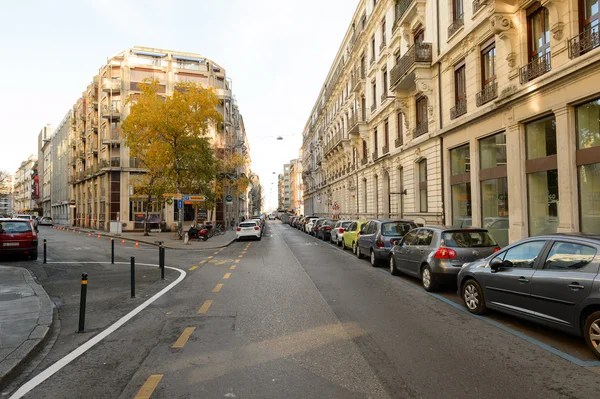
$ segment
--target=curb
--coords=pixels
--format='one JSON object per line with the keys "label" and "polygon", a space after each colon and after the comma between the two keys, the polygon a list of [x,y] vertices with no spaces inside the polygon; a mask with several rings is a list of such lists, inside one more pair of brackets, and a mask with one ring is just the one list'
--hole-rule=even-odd
{"label": "curb", "polygon": [[40,306],[40,311],[37,325],[32,331],[27,339],[5,359],[0,367],[0,391],[7,387],[26,367],[31,360],[43,349],[50,336],[53,323],[54,311],[54,306],[48,295],[43,288],[35,279],[29,270],[21,268],[24,277],[29,286],[34,290],[35,294],[38,298]]}

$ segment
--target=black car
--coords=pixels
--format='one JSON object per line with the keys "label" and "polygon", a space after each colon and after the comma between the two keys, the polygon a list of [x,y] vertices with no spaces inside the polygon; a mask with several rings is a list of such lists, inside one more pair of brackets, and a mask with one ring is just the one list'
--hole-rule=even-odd
{"label": "black car", "polygon": [[323,218],[322,218],[315,220],[314,226],[311,231],[311,235],[315,236],[313,237],[318,237],[318,232],[320,228],[320,226],[327,220]]}
{"label": "black car", "polygon": [[330,241],[331,239],[331,231],[333,228],[336,222],[335,220],[325,220],[319,227],[317,231],[316,237],[321,239],[325,241]]}

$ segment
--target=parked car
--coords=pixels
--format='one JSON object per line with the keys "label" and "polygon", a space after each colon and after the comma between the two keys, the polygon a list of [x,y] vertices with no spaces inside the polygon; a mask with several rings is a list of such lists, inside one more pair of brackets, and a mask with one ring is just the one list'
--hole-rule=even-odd
{"label": "parked car", "polygon": [[18,215],[14,215],[14,218],[22,219],[30,221],[30,222],[36,231],[38,226],[38,221],[36,217],[32,215],[22,214],[16,214]]}
{"label": "parked car", "polygon": [[459,292],[468,310],[475,314],[482,314],[489,308],[525,319],[583,337],[595,356],[600,359],[600,277],[598,273],[600,266],[600,235],[588,235],[580,233],[571,233],[530,237],[519,241],[484,259],[464,265],[457,277]]}
{"label": "parked car", "polygon": [[321,239],[324,241],[330,241],[331,239],[331,232],[337,221],[333,220],[326,219],[320,226],[317,232],[317,233],[316,237]]}
{"label": "parked car", "polygon": [[316,220],[314,225],[311,231],[311,234],[315,237],[317,237],[320,226],[324,223],[326,219],[322,218],[320,218]]}
{"label": "parked car", "polygon": [[375,219],[370,221],[361,229],[360,234],[357,240],[357,257],[361,258],[365,255],[369,256],[371,265],[375,267],[379,261],[384,260],[387,262],[390,250],[392,249],[394,242],[404,237],[404,235],[417,226],[412,220]]}
{"label": "parked car", "polygon": [[262,235],[262,228],[256,220],[252,220],[250,221],[245,221],[240,223],[236,230],[236,239],[240,240],[244,238],[254,238],[261,241]]}
{"label": "parked car", "polygon": [[357,254],[356,248],[356,244],[359,233],[363,226],[367,224],[369,220],[358,220],[352,222],[348,228],[346,229],[342,238],[343,242],[342,245],[344,249],[351,249],[356,256],[356,252]]}
{"label": "parked car", "polygon": [[18,218],[4,218],[0,220],[0,255],[15,254],[25,255],[32,260],[38,259],[38,236],[31,221]]}
{"label": "parked car", "polygon": [[311,217],[307,219],[307,222],[305,226],[304,232],[310,235],[312,235],[312,230],[314,227],[314,225],[318,219],[318,217]]}
{"label": "parked car", "polygon": [[300,230],[302,230],[305,222],[306,217],[301,217],[298,221],[295,227]]}
{"label": "parked car", "polygon": [[41,217],[39,221],[38,220],[38,225],[43,226],[41,225],[49,226],[53,226],[53,219],[50,217]]}
{"label": "parked car", "polygon": [[348,220],[338,220],[331,231],[331,242],[337,245],[338,246],[342,245],[343,241],[343,235],[346,229],[351,225],[352,221]]}
{"label": "parked car", "polygon": [[268,219],[271,220],[275,220],[275,218],[276,218],[274,214],[269,214]]}
{"label": "parked car", "polygon": [[456,280],[456,276],[464,263],[471,262],[488,256],[501,249],[486,229],[472,228],[465,229],[445,227],[427,227],[412,230],[405,235],[402,240],[398,241],[390,253],[389,260],[390,271],[394,276],[401,272],[420,278],[426,291],[436,291],[441,284],[450,282],[454,284]]}

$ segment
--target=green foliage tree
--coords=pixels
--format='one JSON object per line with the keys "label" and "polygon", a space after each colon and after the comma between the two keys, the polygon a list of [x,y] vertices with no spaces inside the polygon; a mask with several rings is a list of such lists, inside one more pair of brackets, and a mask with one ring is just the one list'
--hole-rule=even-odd
{"label": "green foliage tree", "polygon": [[[210,130],[220,124],[223,118],[216,108],[219,104],[219,100],[212,89],[205,88],[192,82],[177,83],[173,95],[169,97],[159,94],[159,82],[147,80],[140,85],[141,94],[129,97],[128,102],[131,106],[129,114],[122,125],[126,143],[130,150],[130,155],[138,159],[141,165],[146,171],[145,177],[137,181],[138,192],[144,193],[148,201],[154,198],[161,198],[165,192],[188,193],[204,193],[210,196],[214,189],[214,179],[220,169],[220,162],[215,156],[211,146]],[[179,236],[183,237],[183,212],[179,212]]]}

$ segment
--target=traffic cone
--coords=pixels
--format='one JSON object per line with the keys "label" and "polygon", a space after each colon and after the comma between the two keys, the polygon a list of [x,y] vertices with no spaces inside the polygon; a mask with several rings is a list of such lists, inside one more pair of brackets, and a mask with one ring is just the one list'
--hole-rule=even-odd
{"label": "traffic cone", "polygon": [[125,244],[125,240],[123,238],[122,242],[123,246]]}
{"label": "traffic cone", "polygon": [[137,241],[135,245],[136,248],[139,247],[139,243]]}
{"label": "traffic cone", "polygon": [[101,238],[102,237],[98,234],[97,238]]}
{"label": "traffic cone", "polygon": [[88,233],[88,237],[91,237],[91,233]]}

